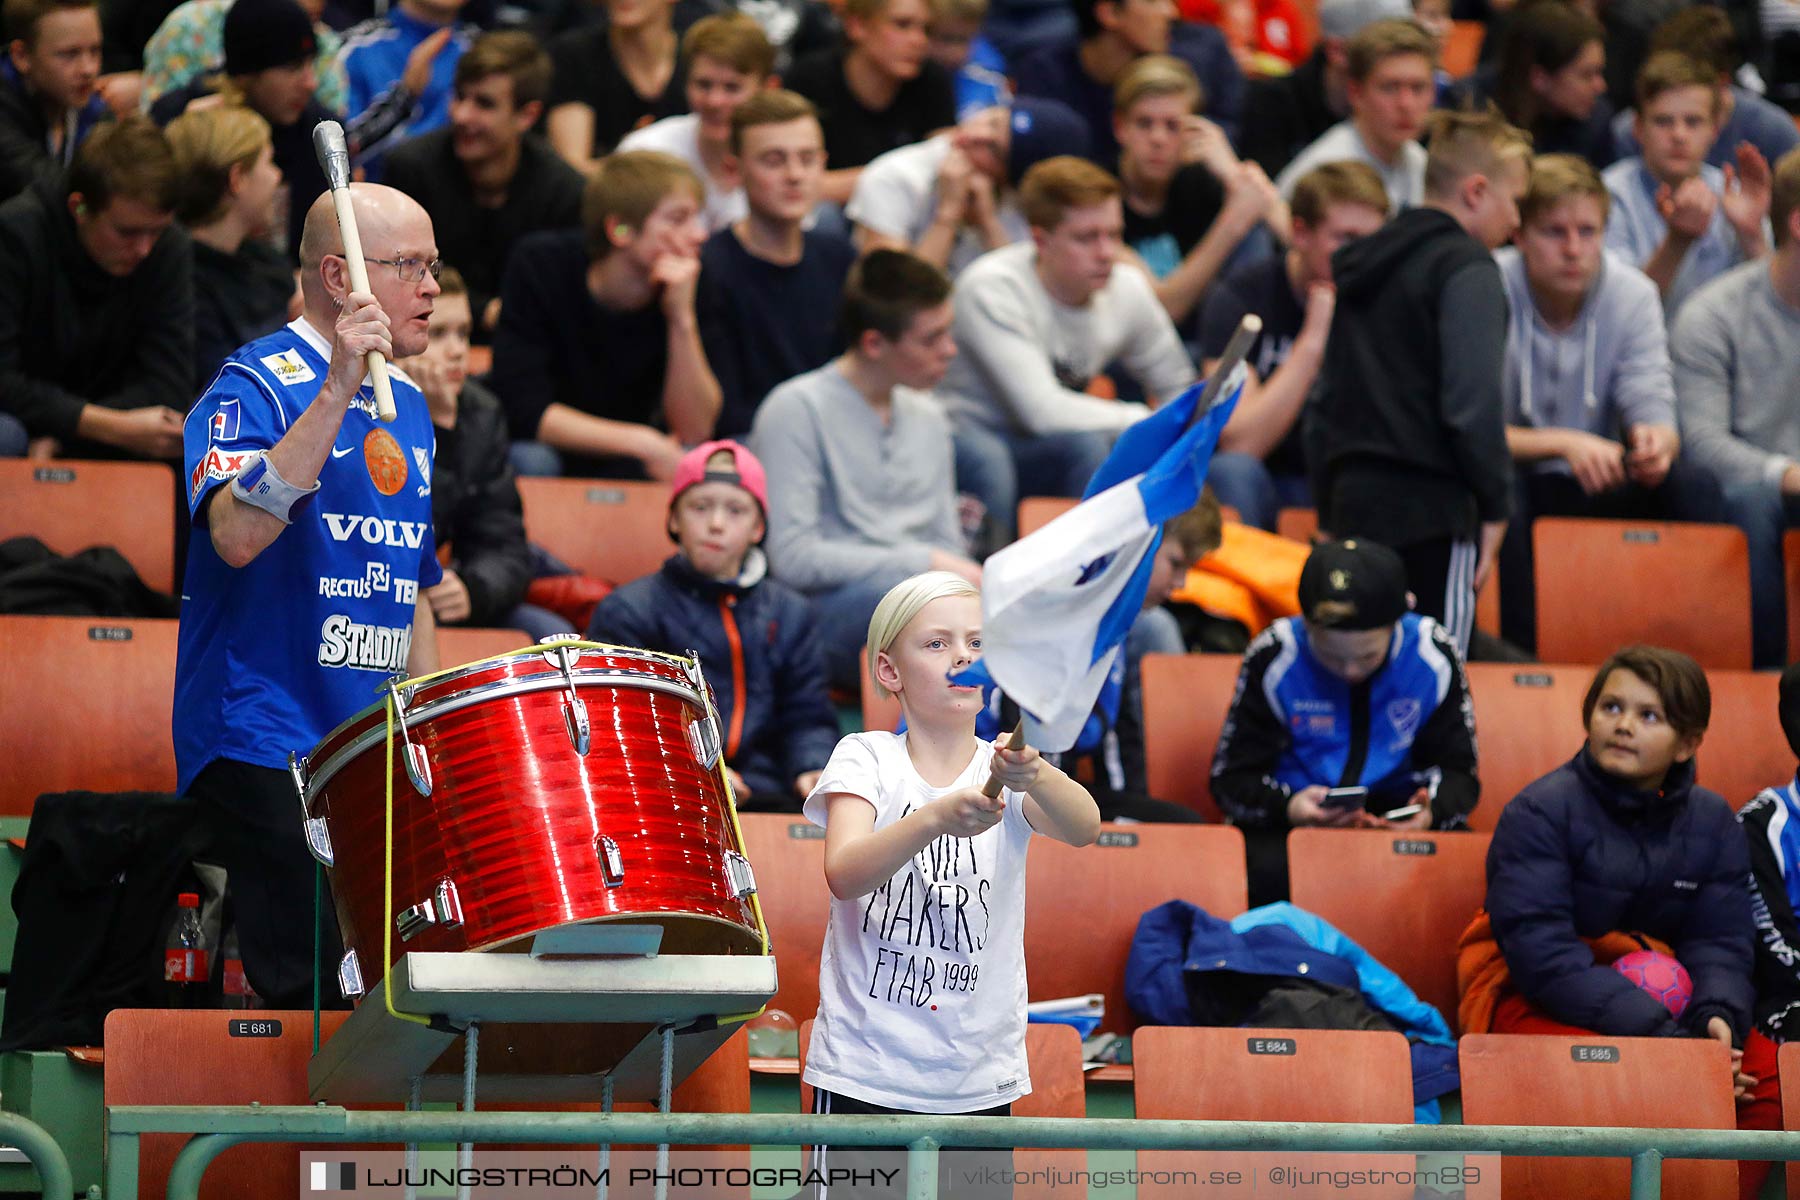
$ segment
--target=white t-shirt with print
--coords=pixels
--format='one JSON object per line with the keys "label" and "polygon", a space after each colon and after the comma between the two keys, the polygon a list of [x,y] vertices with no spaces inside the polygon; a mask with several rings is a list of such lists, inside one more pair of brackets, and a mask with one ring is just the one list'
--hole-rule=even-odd
{"label": "white t-shirt with print", "polygon": [[[1027,990],[1023,946],[1026,853],[1032,831],[1022,807],[1024,794],[1006,790],[1003,820],[974,838],[940,837],[918,852],[882,888],[851,900],[832,899],[819,976],[820,1001],[805,1074],[807,1083],[875,1105],[923,1113],[967,1113],[1011,1103],[1030,1091],[1025,1046]],[[911,762],[904,734],[869,732],[844,737],[834,751],[803,810],[811,822],[827,825],[827,797],[844,792],[868,800],[875,809],[874,829],[881,830],[948,793],[986,783],[994,750],[983,741],[955,783],[939,789],[926,783]]]}
{"label": "white t-shirt with print", "polygon": [[[844,210],[848,220],[877,234],[915,244],[929,231],[936,213],[938,174],[955,143],[948,133],[881,154],[865,167]],[[978,234],[966,226],[959,231],[948,261],[947,273],[953,278],[988,249]],[[1000,226],[1013,242],[1030,240],[1030,229],[1009,188],[999,198],[996,214]]]}
{"label": "white t-shirt with print", "polygon": [[653,150],[669,154],[686,162],[700,179],[705,192],[704,220],[709,232],[715,232],[746,216],[748,211],[745,193],[741,186],[726,190],[720,189],[708,172],[700,152],[699,139],[699,117],[689,112],[662,119],[626,135],[617,146],[619,151]]}

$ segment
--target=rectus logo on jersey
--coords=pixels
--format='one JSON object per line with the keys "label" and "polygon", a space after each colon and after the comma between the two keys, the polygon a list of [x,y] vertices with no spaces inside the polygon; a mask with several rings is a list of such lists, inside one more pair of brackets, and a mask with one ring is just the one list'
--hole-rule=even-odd
{"label": "rectus logo on jersey", "polygon": [[428,524],[352,514],[321,513],[334,541],[343,543],[358,535],[367,544],[401,548],[418,549],[422,547]]}
{"label": "rectus logo on jersey", "polygon": [[323,576],[319,578],[319,596],[330,599],[369,599],[378,594],[391,594],[396,603],[408,607],[415,606],[417,594],[417,580],[392,578],[388,563],[370,561],[362,578],[348,578]]}
{"label": "rectus logo on jersey", "polygon": [[411,632],[411,626],[393,627],[357,623],[344,614],[332,614],[322,625],[318,659],[319,665],[390,673],[406,671]]}

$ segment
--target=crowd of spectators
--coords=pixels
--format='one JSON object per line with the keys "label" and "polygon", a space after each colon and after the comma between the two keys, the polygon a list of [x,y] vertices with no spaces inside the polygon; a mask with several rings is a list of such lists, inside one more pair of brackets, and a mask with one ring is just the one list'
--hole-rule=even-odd
{"label": "crowd of spectators", "polygon": [[[1480,795],[1466,680],[1476,589],[1499,566],[1504,639],[1525,655],[1535,646],[1530,521],[1572,515],[1731,522],[1748,537],[1755,665],[1778,668],[1790,655],[1781,539],[1800,514],[1800,128],[1773,100],[1800,96],[1800,26],[1728,7],[1684,6],[1652,29],[1637,5],[1544,0],[1497,6],[1474,73],[1451,80],[1442,63],[1450,7],[1436,0],[1321,0],[1314,33],[1293,4],[1072,0],[1054,21],[983,0],[609,0],[577,6],[402,0],[378,13],[306,0],[186,0],[122,63],[96,0],[5,0],[0,89],[0,456],[181,460],[183,417],[231,350],[301,317],[299,230],[325,183],[311,143],[316,121],[343,121],[358,175],[412,195],[432,218],[441,287],[427,352],[401,364],[421,386],[437,433],[435,520],[450,563],[428,596],[439,622],[570,630],[524,595],[549,566],[526,541],[515,478],[525,475],[671,481],[672,559],[659,575],[624,585],[593,614],[593,636],[752,657],[722,696],[738,790],[760,806],[797,807],[832,745],[827,684],[854,688],[869,613],[896,581],[937,569],[980,583],[983,557],[1012,540],[1021,498],[1078,496],[1121,432],[1213,369],[1244,315],[1262,318],[1245,391],[1212,464],[1213,497],[1172,531],[1154,602],[1219,540],[1216,503],[1268,531],[1282,507],[1314,507],[1331,541],[1299,578],[1300,614],[1256,629],[1213,777],[1221,808],[1252,837],[1253,892],[1284,894],[1283,838],[1293,824],[1459,829]],[[1548,966],[1579,930],[1544,927],[1545,820],[1633,826],[1681,802],[1722,824],[1688,767],[1708,716],[1691,664],[1649,652],[1607,664],[1587,700],[1587,749],[1511,807],[1499,830],[1492,926],[1525,1001],[1497,1021],[1607,1027],[1608,1004],[1555,1002],[1567,982]],[[1741,1044],[1750,1019],[1748,906],[1708,885],[1695,1014],[1681,1030]],[[1130,650],[1183,649],[1181,628],[1153,602]],[[1108,739],[1137,726],[1135,673],[1104,718]],[[1326,796],[1346,781],[1388,795],[1390,816]],[[1655,745],[1621,759],[1619,726],[1657,726]],[[1373,745],[1372,695],[1401,735]],[[1681,949],[1685,908],[1652,913]],[[1746,878],[1738,854],[1694,869]],[[1141,793],[1141,764],[1111,782]]]}
{"label": "crowd of spectators", "polygon": [[[858,615],[897,578],[933,565],[978,578],[981,558],[1012,539],[1022,497],[1078,495],[1120,431],[1212,369],[1242,316],[1261,317],[1248,385],[1211,466],[1215,496],[1249,526],[1272,530],[1282,507],[1317,507],[1324,531],[1382,541],[1401,554],[1417,604],[1468,654],[1473,588],[1500,564],[1503,635],[1527,655],[1535,646],[1530,521],[1545,514],[1731,521],[1749,537],[1757,666],[1786,660],[1781,534],[1800,518],[1800,420],[1785,401],[1800,362],[1800,129],[1755,86],[1770,43],[1726,8],[1687,6],[1639,38],[1575,0],[1527,0],[1495,18],[1473,74],[1446,78],[1442,6],[1387,0],[1323,0],[1310,46],[1298,11],[1174,6],[1162,0],[1077,0],[1062,34],[976,0],[608,1],[580,10],[405,0],[378,15],[287,0],[189,0],[170,11],[130,69],[115,70],[100,6],[81,0],[8,0],[0,98],[0,454],[177,459],[180,419],[228,351],[299,316],[297,225],[324,183],[309,137],[317,119],[344,121],[358,173],[413,195],[431,216],[441,264],[456,270],[479,387],[501,415],[505,474],[666,480],[690,446],[736,437],[775,457],[769,569],[818,602],[825,663],[840,681],[855,663]],[[512,587],[481,610],[494,617],[523,603]]]}

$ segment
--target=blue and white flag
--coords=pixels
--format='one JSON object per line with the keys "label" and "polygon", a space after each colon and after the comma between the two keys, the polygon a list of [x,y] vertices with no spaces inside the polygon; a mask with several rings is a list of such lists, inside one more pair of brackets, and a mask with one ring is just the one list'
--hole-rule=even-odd
{"label": "blue and white flag", "polygon": [[1211,455],[1242,391],[1246,374],[1240,365],[1229,380],[1222,400],[1193,421],[1204,380],[1121,434],[1114,449],[1095,474],[1080,505],[990,557],[983,568],[983,656],[960,682],[976,682],[975,672],[986,673],[1026,713],[1027,742],[1046,752],[1064,752],[1075,744],[1131,626],[1142,609],[1164,522],[1192,508],[1198,501]]}

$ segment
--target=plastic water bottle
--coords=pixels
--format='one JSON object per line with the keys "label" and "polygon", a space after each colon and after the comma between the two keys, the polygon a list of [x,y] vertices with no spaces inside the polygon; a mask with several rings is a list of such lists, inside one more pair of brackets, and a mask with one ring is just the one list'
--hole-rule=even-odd
{"label": "plastic water bottle", "polygon": [[165,979],[171,1007],[186,1008],[203,1007],[205,1003],[205,986],[209,976],[207,958],[199,915],[199,896],[194,893],[181,893],[178,897],[178,912],[165,953]]}

